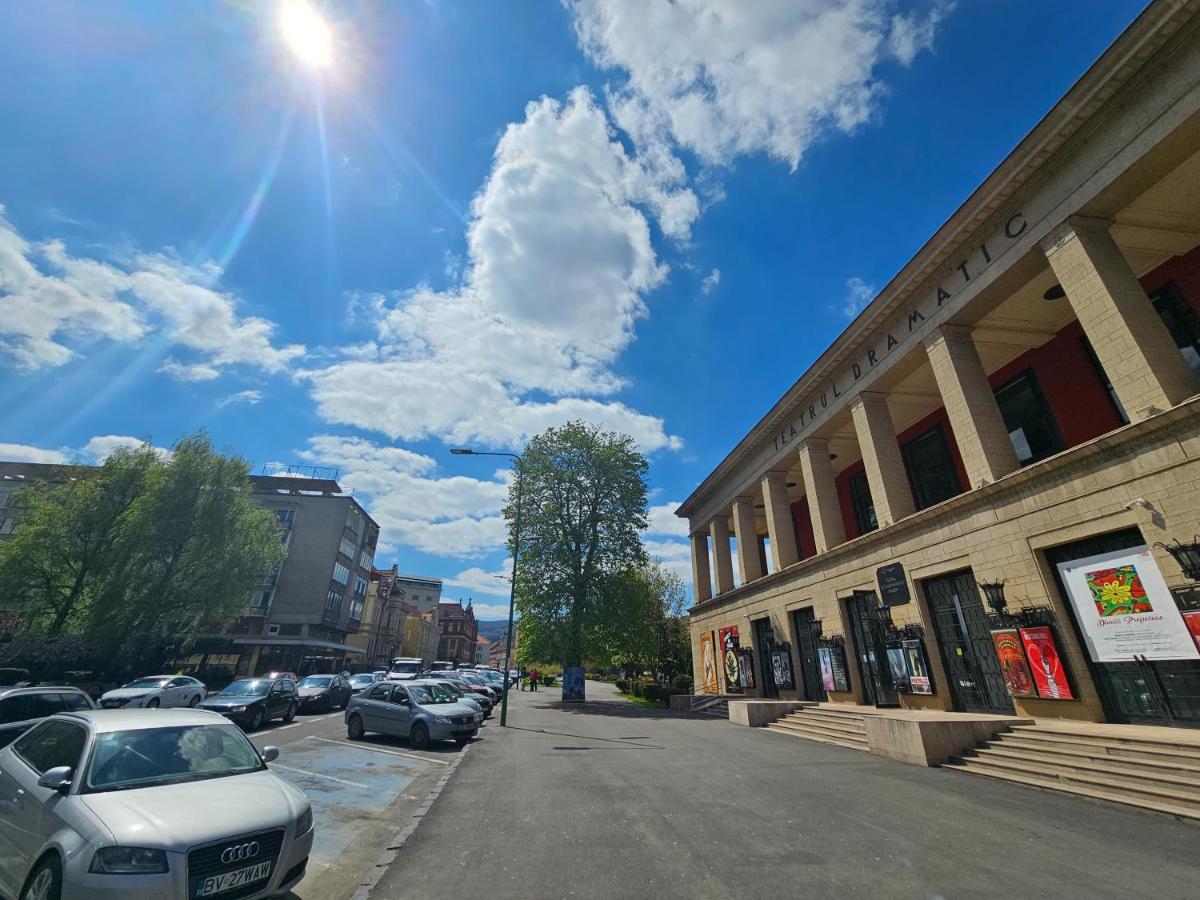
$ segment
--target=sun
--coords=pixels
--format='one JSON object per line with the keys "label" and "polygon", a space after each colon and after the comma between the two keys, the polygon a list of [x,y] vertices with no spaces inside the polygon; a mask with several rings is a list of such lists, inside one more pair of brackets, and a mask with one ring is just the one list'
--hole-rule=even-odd
{"label": "sun", "polygon": [[320,13],[303,0],[282,0],[279,19],[283,39],[300,62],[312,68],[328,68],[333,62],[332,34],[330,27]]}

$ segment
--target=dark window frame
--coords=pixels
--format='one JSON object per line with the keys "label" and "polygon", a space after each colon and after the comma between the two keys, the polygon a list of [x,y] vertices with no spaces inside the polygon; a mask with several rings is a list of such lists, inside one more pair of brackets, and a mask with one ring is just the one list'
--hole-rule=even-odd
{"label": "dark window frame", "polygon": [[1082,346],[1093,368],[1095,374],[1102,387],[1104,388],[1111,408],[1118,421],[1123,425],[1129,424],[1130,420],[1120,401],[1109,377],[1103,367],[1088,337],[1084,334],[1079,337]]}
{"label": "dark window frame", "polygon": [[[1017,390],[1022,384],[1027,386],[1035,404],[1039,409],[1043,420],[1041,424],[1045,427],[1051,439],[1051,448],[1034,453],[1031,457],[1025,460],[1019,460],[1021,467],[1031,465],[1067,449],[1060,427],[1034,370],[1030,367],[1015,375],[994,389],[993,393],[1003,416],[1003,393]],[[1004,425],[1008,430],[1008,421]]]}
{"label": "dark window frame", "polygon": [[[1167,328],[1174,343],[1194,374],[1200,379],[1200,319],[1185,294],[1174,281],[1168,281],[1147,296]],[[1185,352],[1189,347],[1192,352],[1192,358]]]}
{"label": "dark window frame", "polygon": [[859,535],[863,535],[878,529],[878,522],[865,468],[847,478],[847,484],[850,495],[852,508]]}
{"label": "dark window frame", "polygon": [[[904,443],[900,448],[914,504],[917,510],[928,508],[965,492],[962,484],[943,422],[939,422]],[[914,457],[918,446],[929,439],[936,435],[944,452],[947,471],[952,475],[956,490],[943,496],[927,495],[927,482],[922,478],[917,478]]]}

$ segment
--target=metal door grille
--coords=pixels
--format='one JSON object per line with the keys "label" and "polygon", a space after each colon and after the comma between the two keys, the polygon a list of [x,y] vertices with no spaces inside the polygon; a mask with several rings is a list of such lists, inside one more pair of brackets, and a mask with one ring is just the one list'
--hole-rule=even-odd
{"label": "metal door grille", "polygon": [[886,647],[892,631],[888,610],[880,606],[876,594],[872,591],[856,591],[846,602],[850,620],[852,634],[857,654],[859,671],[864,689],[864,699],[867,704],[882,707],[899,707],[899,697],[887,666]]}
{"label": "metal door grille", "polygon": [[996,654],[990,626],[971,572],[964,571],[928,580],[923,583],[955,708],[959,711],[1010,714],[1015,711]]}
{"label": "metal door grille", "polygon": [[805,699],[813,701],[824,701],[828,698],[821,679],[818,655],[818,649],[822,635],[822,622],[816,618],[812,607],[796,611],[793,615],[800,666],[801,688]]}

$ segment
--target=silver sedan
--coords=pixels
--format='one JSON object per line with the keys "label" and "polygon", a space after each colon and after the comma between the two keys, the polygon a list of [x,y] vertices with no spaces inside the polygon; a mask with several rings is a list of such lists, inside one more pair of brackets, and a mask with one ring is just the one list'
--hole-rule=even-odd
{"label": "silver sedan", "polygon": [[137,898],[260,897],[282,894],[302,880],[313,839],[312,808],[303,793],[268,770],[266,763],[276,758],[278,750],[268,747],[260,754],[238,728],[216,713],[197,710],[128,711],[100,710],[58,714],[46,719],[0,752],[0,893],[26,900],[61,897],[94,900]]}

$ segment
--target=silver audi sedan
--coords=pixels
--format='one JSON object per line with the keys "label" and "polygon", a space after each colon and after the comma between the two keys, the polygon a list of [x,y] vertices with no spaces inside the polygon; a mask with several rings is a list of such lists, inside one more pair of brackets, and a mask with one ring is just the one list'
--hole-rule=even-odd
{"label": "silver audi sedan", "polygon": [[240,730],[219,714],[201,710],[97,710],[57,714],[45,719],[0,752],[0,893],[23,900],[140,898],[162,900],[208,897],[253,898],[282,894],[302,880],[314,837],[311,804],[302,792],[267,769],[266,763],[278,757],[278,750],[267,746],[261,755]]}

